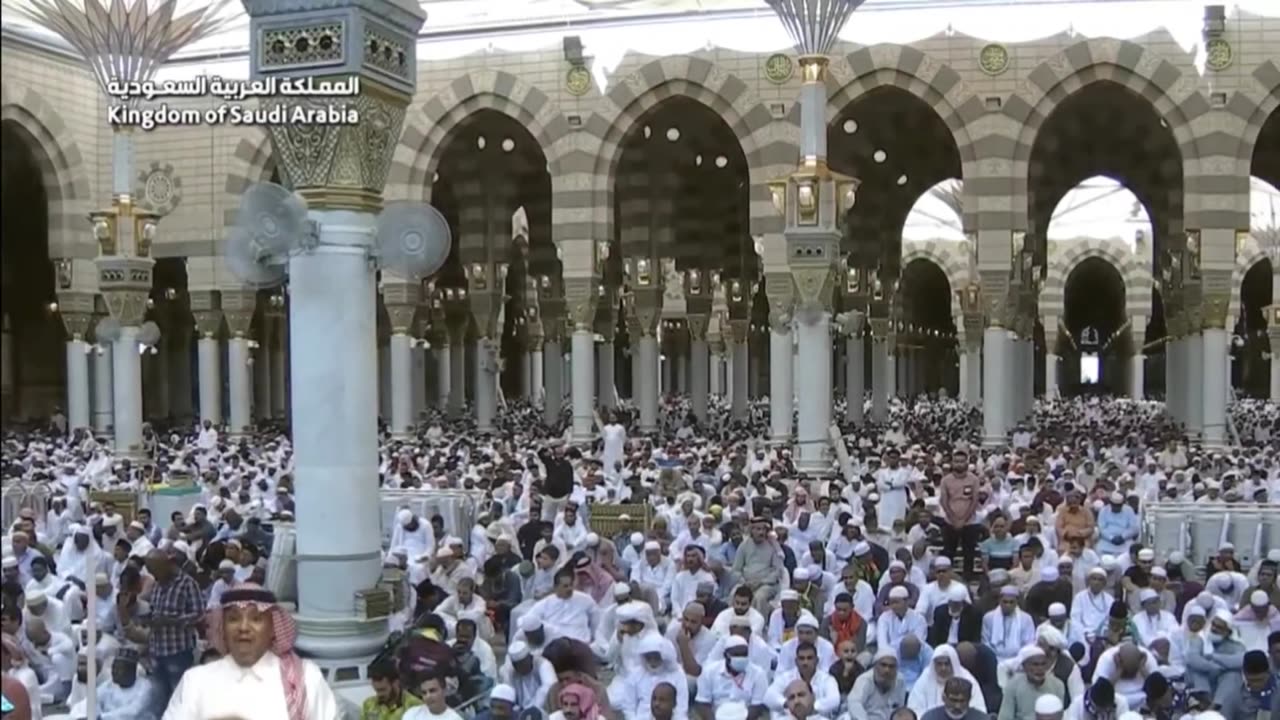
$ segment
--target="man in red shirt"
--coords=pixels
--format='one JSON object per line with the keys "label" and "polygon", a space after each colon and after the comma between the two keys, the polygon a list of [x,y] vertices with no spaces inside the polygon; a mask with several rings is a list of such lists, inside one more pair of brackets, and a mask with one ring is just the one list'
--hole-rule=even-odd
{"label": "man in red shirt", "polygon": [[967,453],[958,449],[952,455],[950,470],[941,480],[939,490],[939,502],[945,521],[942,527],[943,554],[951,558],[954,564],[961,564],[957,554],[958,549],[964,553],[963,571],[967,580],[977,575],[977,548],[981,534],[981,525],[977,523],[976,517],[979,506],[980,479],[970,471]]}

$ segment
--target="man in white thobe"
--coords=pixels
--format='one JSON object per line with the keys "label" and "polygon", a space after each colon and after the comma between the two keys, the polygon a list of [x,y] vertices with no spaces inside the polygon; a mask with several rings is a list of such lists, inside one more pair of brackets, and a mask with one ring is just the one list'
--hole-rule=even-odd
{"label": "man in white thobe", "polygon": [[573,589],[574,579],[572,572],[566,568],[557,573],[553,592],[533,605],[529,612],[528,617],[540,620],[546,630],[547,642],[562,637],[568,637],[589,645],[592,639],[592,631],[595,626],[598,612],[597,604],[591,596]]}

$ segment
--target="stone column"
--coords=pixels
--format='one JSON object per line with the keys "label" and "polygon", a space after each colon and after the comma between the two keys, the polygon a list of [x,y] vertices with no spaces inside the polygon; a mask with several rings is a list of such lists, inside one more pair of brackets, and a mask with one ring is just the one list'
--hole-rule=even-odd
{"label": "stone column", "polygon": [[378,415],[381,419],[389,421],[391,407],[391,372],[390,339],[388,335],[385,339],[379,338],[376,354],[378,399],[377,401]]}
{"label": "stone column", "polygon": [[638,378],[640,382],[636,394],[636,402],[640,411],[640,430],[647,434],[657,430],[659,387],[659,352],[658,339],[651,334],[641,334],[638,341],[639,361]]}
{"label": "stone column", "polygon": [[447,334],[441,333],[446,339],[439,344],[432,347],[433,365],[436,375],[436,389],[435,402],[437,407],[442,410],[447,409],[451,392],[451,356],[450,347],[447,340]]}
{"label": "stone column", "polygon": [[709,332],[708,339],[708,348],[710,355],[709,380],[709,392],[712,397],[720,398],[725,395],[725,343],[719,334],[712,336]]}
{"label": "stone column", "polygon": [[289,417],[288,399],[290,379],[288,362],[286,364],[286,354],[290,341],[290,331],[289,322],[282,311],[274,311],[273,315],[274,339],[269,348],[270,364],[271,416],[282,421]]}
{"label": "stone column", "polygon": [[[312,658],[363,662],[383,645],[388,634],[387,618],[367,619],[357,606],[357,592],[378,587],[382,578],[381,517],[374,460],[377,456],[377,286],[370,257],[386,174],[402,128],[405,108],[415,91],[416,37],[425,17],[420,7],[383,0],[335,0],[328,12],[343,13],[347,27],[366,28],[376,22],[375,38],[389,53],[373,53],[365,41],[340,44],[342,66],[307,64],[306,49],[290,48],[289,53],[303,53],[302,75],[360,74],[364,90],[358,96],[341,98],[289,97],[262,101],[283,108],[344,106],[361,108],[360,132],[336,125],[272,125],[269,129],[285,181],[306,200],[320,237],[316,248],[289,257],[291,377],[300,391],[291,395],[296,488],[297,649]],[[275,74],[298,77],[298,55],[284,56],[277,44],[264,39],[268,23],[274,32],[315,27],[315,3],[283,7],[272,0],[245,0],[250,22],[252,77]],[[333,518],[342,518],[343,533],[334,532]]]}
{"label": "stone column", "polygon": [[1170,312],[1166,320],[1168,336],[1165,345],[1165,397],[1166,413],[1177,422],[1185,424],[1185,409],[1183,405],[1185,390],[1182,381],[1183,343],[1178,330],[1178,316],[1176,312]]}
{"label": "stone column", "polygon": [[[1280,403],[1280,328],[1273,324],[1268,329],[1268,334],[1270,351],[1269,372],[1269,398],[1274,403]],[[1274,308],[1271,312],[1275,312]]]}
{"label": "stone column", "polygon": [[474,378],[474,408],[478,432],[487,434],[494,432],[494,421],[497,411],[497,386],[501,365],[500,343],[501,331],[498,322],[505,297],[500,289],[505,279],[505,269],[494,263],[484,265],[487,276],[493,281],[477,282],[473,276],[468,299],[475,329]]}
{"label": "stone column", "polygon": [[[428,350],[416,341],[412,351],[412,367],[411,372],[413,395],[412,410],[415,426],[427,406],[427,390],[429,366]],[[422,338],[414,338],[418,340]]]}
{"label": "stone column", "polygon": [[220,351],[218,336],[220,332],[223,318],[221,309],[197,310],[194,314],[198,334],[198,360],[199,382],[198,391],[200,418],[202,422],[207,420],[218,426],[222,423]]}
{"label": "stone column", "polygon": [[193,420],[191,355],[190,351],[191,333],[190,309],[183,307],[172,312],[165,334],[161,341],[162,353],[167,353],[170,391],[170,409],[175,421],[183,425],[189,425]]}
{"label": "stone column", "polygon": [[872,352],[872,423],[882,424],[888,421],[888,402],[890,394],[889,385],[890,374],[888,337],[890,320],[882,318],[873,318],[868,321],[871,329]]}
{"label": "stone column", "polygon": [[563,348],[562,343],[564,318],[560,316],[544,317],[543,372],[544,394],[543,404],[544,412],[544,422],[549,426],[556,426],[560,421],[563,408]]}
{"label": "stone column", "polygon": [[465,368],[467,319],[464,315],[460,317],[451,317],[447,326],[448,338],[449,391],[447,412],[450,418],[459,419],[464,413],[466,398],[466,366]]}
{"label": "stone column", "polygon": [[732,341],[730,348],[732,355],[732,380],[731,417],[735,419],[746,419],[748,410],[749,390],[749,352],[748,345],[749,319],[730,319],[729,324]]}
{"label": "stone column", "polygon": [[246,306],[235,310],[226,309],[226,295],[224,292],[224,312],[229,333],[228,344],[229,430],[232,436],[242,435],[251,432],[253,428],[251,409],[251,354],[249,334],[253,315],[253,304],[256,298],[253,293],[245,293]]}
{"label": "stone column", "polygon": [[563,273],[565,310],[572,328],[571,347],[572,378],[571,385],[572,426],[571,435],[573,442],[583,444],[591,442],[599,435],[595,429],[595,411],[594,400],[596,384],[595,366],[594,324],[599,293],[598,289],[604,262],[608,254],[608,245],[588,239],[566,239],[560,245],[563,249]]}
{"label": "stone column", "polygon": [[[114,447],[117,454],[128,457],[139,457],[142,453],[142,429],[143,417],[140,358],[138,336],[146,310],[146,301],[150,289],[152,261],[148,258],[114,257],[100,257],[99,262],[99,286],[104,289],[103,295],[110,313],[120,324],[120,334],[112,346]],[[108,276],[125,279],[117,281],[114,286],[106,280]]]}
{"label": "stone column", "polygon": [[889,399],[898,397],[900,391],[898,371],[899,360],[898,351],[898,336],[891,328],[886,347],[887,353],[886,360],[887,364],[886,377],[886,394]]}
{"label": "stone column", "polygon": [[789,305],[775,308],[774,298],[770,298],[770,336],[769,357],[770,439],[774,444],[789,445],[793,438],[793,425],[795,394],[794,384],[795,372],[793,357],[792,314]]}
{"label": "stone column", "polygon": [[417,310],[416,299],[407,296],[417,294],[417,285],[384,284],[383,291],[391,332],[388,350],[390,369],[390,432],[397,437],[407,437],[412,436],[416,419],[413,408],[414,394],[414,340],[412,333]]}
{"label": "stone column", "polygon": [[861,311],[851,311],[842,317],[842,329],[845,335],[846,421],[857,427],[863,426],[865,422],[865,348],[863,334],[866,317]]}
{"label": "stone column", "polygon": [[689,314],[688,319],[690,339],[690,380],[691,402],[693,413],[700,423],[707,423],[709,415],[709,404],[711,368],[709,366],[709,345],[707,339],[709,316],[705,314]]}
{"label": "stone column", "polygon": [[1205,356],[1199,308],[1188,312],[1189,333],[1185,339],[1185,364],[1183,370],[1187,390],[1186,397],[1186,422],[1188,433],[1194,436],[1200,436],[1204,431],[1205,418],[1204,414],[1206,385]]}
{"label": "stone column", "polygon": [[[1135,350],[1130,359],[1130,395],[1133,400],[1141,401],[1145,399],[1145,363],[1146,357],[1144,353],[1145,333],[1137,330],[1139,318],[1134,318],[1131,334]],[[1142,318],[1143,323],[1145,326],[1145,318]]]}
{"label": "stone column", "polygon": [[603,409],[609,409],[615,407],[615,347],[612,333],[604,335],[606,339],[597,346],[598,361],[597,365],[598,383],[597,396],[599,406]]}
{"label": "stone column", "polygon": [[88,295],[87,312],[75,312],[65,309],[68,303],[63,297],[59,297],[59,306],[63,309],[60,313],[68,338],[66,345],[67,383],[67,418],[69,431],[91,427],[89,364],[90,347],[85,341],[92,316],[93,297]]}
{"label": "stone column", "polygon": [[1009,348],[1008,333],[1003,327],[991,323],[983,332],[983,444],[988,447],[996,447],[1006,445],[1009,425],[1007,394],[1010,387],[1011,369],[1008,362]]}
{"label": "stone column", "polygon": [[1046,316],[1041,319],[1044,330],[1046,352],[1044,361],[1045,383],[1044,398],[1053,400],[1059,396],[1059,371],[1060,359],[1057,353],[1058,331],[1058,320],[1056,316]]}
{"label": "stone column", "polygon": [[633,344],[633,362],[636,366],[633,377],[633,402],[639,410],[639,428],[642,433],[651,433],[657,430],[660,387],[659,344],[657,334],[663,299],[663,292],[661,286],[650,285],[632,290],[632,298],[624,303],[629,334]]}
{"label": "stone column", "polygon": [[[113,389],[114,375],[112,364],[113,353],[111,344],[103,341],[95,344],[92,356],[92,383],[93,387],[92,406],[92,420],[94,433],[100,438],[104,439],[112,434],[114,418],[114,393]],[[99,316],[96,320],[99,322],[103,319]]]}
{"label": "stone column", "polygon": [[14,397],[14,374],[13,345],[8,314],[4,313],[2,317],[2,333],[0,333],[0,417],[7,420],[13,407]]}
{"label": "stone column", "polygon": [[1229,359],[1229,333],[1227,329],[1227,310],[1229,298],[1226,293],[1215,293],[1211,295],[1206,293],[1203,299],[1202,363],[1203,411],[1202,417],[1203,441],[1206,448],[1223,449],[1227,443],[1228,387],[1226,381]]}

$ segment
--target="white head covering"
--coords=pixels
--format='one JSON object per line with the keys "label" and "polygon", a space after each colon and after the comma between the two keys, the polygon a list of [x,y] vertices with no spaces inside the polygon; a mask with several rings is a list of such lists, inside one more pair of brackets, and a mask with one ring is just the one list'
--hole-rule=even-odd
{"label": "white head covering", "polygon": [[1049,694],[1038,696],[1034,706],[1034,710],[1037,715],[1055,715],[1064,711],[1064,706],[1062,701],[1057,695]]}

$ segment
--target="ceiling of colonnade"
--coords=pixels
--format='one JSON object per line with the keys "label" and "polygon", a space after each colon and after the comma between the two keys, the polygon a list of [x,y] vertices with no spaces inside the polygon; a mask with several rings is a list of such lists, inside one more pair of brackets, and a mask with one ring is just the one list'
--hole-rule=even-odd
{"label": "ceiling of colonnade", "polygon": [[1028,232],[1035,242],[1038,264],[1046,267],[1047,238],[1052,219],[1064,195],[1087,178],[1103,175],[1121,183],[1139,199],[1153,225],[1151,248],[1154,257],[1160,253],[1166,239],[1181,233],[1183,193],[1182,160],[1174,135],[1149,102],[1123,86],[1107,81],[1096,81],[1065,98],[1039,128],[1031,151],[1028,174]]}
{"label": "ceiling of colonnade", "polygon": [[846,219],[842,252],[854,255],[861,267],[881,266],[884,275],[895,276],[907,218],[920,197],[941,182],[962,177],[960,155],[951,132],[944,122],[926,102],[905,90],[890,85],[873,90],[856,99],[843,109],[828,128],[829,161],[833,169],[861,180],[856,202]]}
{"label": "ceiling of colonnade", "polygon": [[[441,144],[438,170],[432,182],[432,201],[449,222],[454,240],[448,260],[436,278],[441,284],[455,286],[465,283],[462,267],[464,226],[463,215],[470,212],[472,218],[482,217],[493,233],[509,244],[512,234],[514,212],[522,207],[529,226],[528,269],[532,275],[559,275],[559,264],[550,232],[551,222],[550,178],[542,149],[526,128],[514,119],[498,111],[485,109],[468,116]],[[485,199],[488,192],[496,192],[502,201],[492,202]],[[505,260],[515,257],[510,255],[499,258]]]}
{"label": "ceiling of colonnade", "polygon": [[754,277],[759,269],[749,231],[748,171],[741,146],[730,128],[718,114],[694,99],[675,95],[655,106],[636,122],[620,146],[620,154],[614,177],[615,241],[619,243],[617,257],[637,255],[646,240],[656,240],[658,257],[676,259],[678,269],[721,269],[727,277]]}

